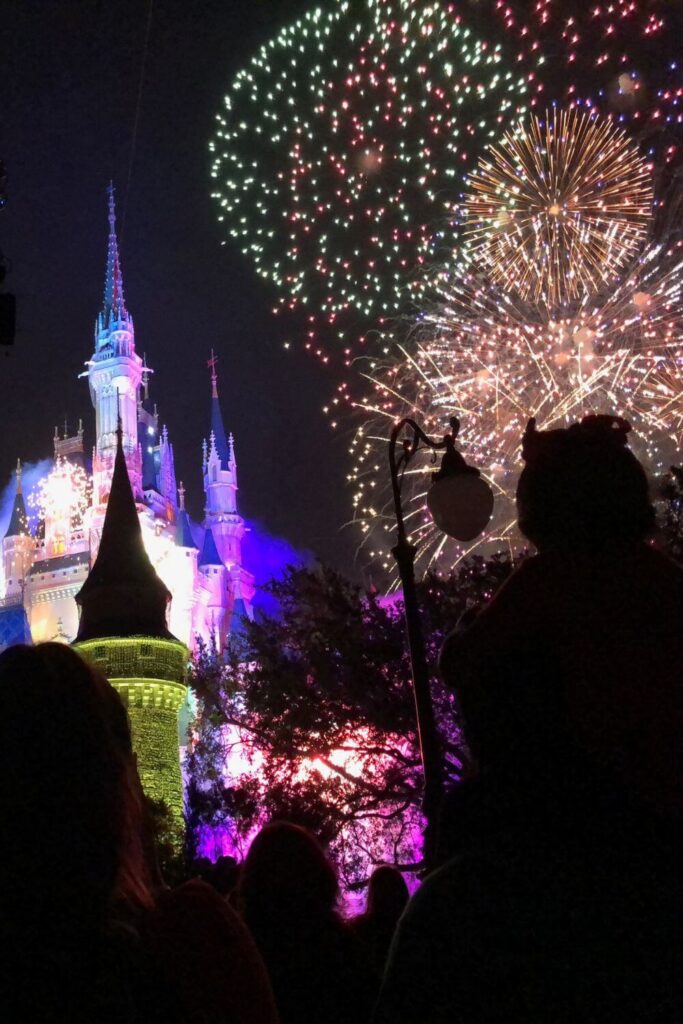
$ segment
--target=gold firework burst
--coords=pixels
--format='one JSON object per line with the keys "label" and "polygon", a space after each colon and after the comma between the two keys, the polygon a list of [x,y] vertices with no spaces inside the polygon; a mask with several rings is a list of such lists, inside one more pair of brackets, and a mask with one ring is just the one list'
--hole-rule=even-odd
{"label": "gold firework burst", "polygon": [[597,292],[642,248],[652,216],[653,190],[650,168],[626,134],[610,120],[573,108],[548,112],[544,118],[535,117],[504,135],[500,144],[491,147],[469,179],[469,189],[465,197],[466,232],[474,261],[501,287],[516,292],[522,299],[552,308]]}

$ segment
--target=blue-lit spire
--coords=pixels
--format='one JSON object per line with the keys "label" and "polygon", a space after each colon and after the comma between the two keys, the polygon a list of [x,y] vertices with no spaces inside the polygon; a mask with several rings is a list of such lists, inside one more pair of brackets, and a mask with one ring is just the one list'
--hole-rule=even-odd
{"label": "blue-lit spire", "polygon": [[119,321],[128,320],[128,315],[125,305],[122,276],[116,231],[116,218],[113,182],[110,182],[108,188],[108,205],[109,235],[102,318],[105,326],[113,319]]}
{"label": "blue-lit spire", "polygon": [[196,546],[192,535],[188,513],[185,508],[185,489],[182,480],[178,487],[178,510],[176,522],[176,532],[175,539],[178,546],[186,548],[193,548]]}
{"label": "blue-lit spire", "polygon": [[16,491],[9,525],[5,535],[7,537],[13,537],[28,533],[27,518],[26,508],[22,491],[21,464],[18,459],[16,473]]}
{"label": "blue-lit spire", "polygon": [[212,349],[210,359],[206,364],[211,370],[212,395],[211,406],[211,428],[215,438],[215,447],[221,463],[221,468],[225,471],[228,467],[230,459],[229,449],[219,401],[217,386],[217,375],[216,368],[218,360]]}
{"label": "blue-lit spire", "polygon": [[205,531],[202,549],[198,564],[201,569],[207,566],[222,566],[223,562],[218,552],[214,536],[211,527],[207,527]]}

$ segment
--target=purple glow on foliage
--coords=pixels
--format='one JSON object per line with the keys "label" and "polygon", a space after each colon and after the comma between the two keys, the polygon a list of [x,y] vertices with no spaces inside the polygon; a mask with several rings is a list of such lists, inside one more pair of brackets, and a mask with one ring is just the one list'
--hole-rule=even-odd
{"label": "purple glow on foliage", "polygon": [[238,835],[234,827],[228,824],[217,826],[200,826],[198,832],[197,850],[199,858],[208,858],[213,864],[222,856],[230,856],[239,861],[243,860],[251,842],[258,830],[256,827],[246,838]]}

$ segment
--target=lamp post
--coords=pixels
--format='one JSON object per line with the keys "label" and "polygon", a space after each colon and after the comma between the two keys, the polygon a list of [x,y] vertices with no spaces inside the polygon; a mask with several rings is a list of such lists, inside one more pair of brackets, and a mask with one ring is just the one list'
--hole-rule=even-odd
{"label": "lamp post", "polygon": [[[455,418],[450,419],[451,433],[439,440],[429,437],[412,418],[404,418],[395,425],[391,433],[389,445],[389,459],[397,528],[397,543],[392,550],[402,582],[405,618],[410,654],[418,736],[424,777],[423,810],[425,821],[423,860],[426,870],[434,866],[437,817],[443,790],[443,764],[440,740],[436,725],[418,605],[414,568],[416,549],[410,542],[406,532],[401,500],[402,483],[406,468],[421,446],[444,453],[440,469],[432,475],[433,482],[427,497],[427,504],[438,528],[462,542],[472,540],[485,528],[493,509],[493,494],[477,469],[468,465],[455,447],[460,422]],[[396,455],[399,437],[404,430],[410,432],[402,437],[400,453]]]}

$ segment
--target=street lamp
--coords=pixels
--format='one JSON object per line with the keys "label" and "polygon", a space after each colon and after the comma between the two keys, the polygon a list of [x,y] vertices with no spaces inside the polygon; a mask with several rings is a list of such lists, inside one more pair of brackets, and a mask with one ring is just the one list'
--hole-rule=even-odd
{"label": "street lamp", "polygon": [[[416,549],[409,541],[406,532],[401,501],[401,489],[406,468],[421,446],[444,452],[440,469],[432,475],[432,485],[427,496],[427,504],[437,527],[448,535],[462,542],[473,540],[483,530],[490,519],[493,507],[493,495],[489,486],[475,467],[468,466],[463,457],[454,447],[460,424],[457,418],[450,419],[451,432],[439,441],[429,437],[412,418],[405,418],[394,425],[389,444],[389,459],[397,528],[397,542],[392,552],[396,560],[402,583],[405,618],[409,644],[419,744],[424,776],[423,812],[426,820],[423,859],[426,868],[433,866],[435,859],[436,825],[443,788],[442,752],[435,720],[416,591],[414,568]],[[404,430],[400,453],[396,456],[399,436]]]}

